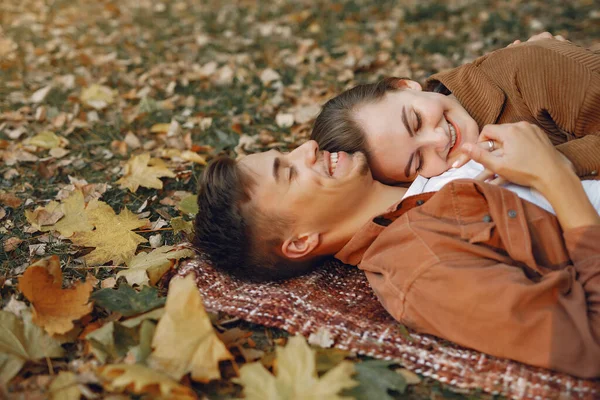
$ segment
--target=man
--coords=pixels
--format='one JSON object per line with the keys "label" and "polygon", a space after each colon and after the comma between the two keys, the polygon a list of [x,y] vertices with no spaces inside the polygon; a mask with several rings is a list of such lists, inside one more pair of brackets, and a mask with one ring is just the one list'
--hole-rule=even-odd
{"label": "man", "polygon": [[421,193],[401,200],[408,189],[384,185],[372,179],[364,155],[321,152],[312,140],[286,155],[275,151],[251,155],[239,162],[221,158],[208,167],[199,193],[195,243],[216,266],[242,276],[272,279],[305,272],[313,259],[331,254],[347,264],[360,265],[383,306],[399,321],[420,332],[432,334],[487,353],[588,378],[600,376],[600,248],[600,217],[589,201],[578,178],[538,127],[525,123],[486,126],[480,140],[493,140],[500,153],[494,156],[471,144],[462,149],[474,160],[516,184],[530,186],[540,192],[552,206],[557,217],[518,197],[513,191],[468,179],[449,183],[437,193]]}

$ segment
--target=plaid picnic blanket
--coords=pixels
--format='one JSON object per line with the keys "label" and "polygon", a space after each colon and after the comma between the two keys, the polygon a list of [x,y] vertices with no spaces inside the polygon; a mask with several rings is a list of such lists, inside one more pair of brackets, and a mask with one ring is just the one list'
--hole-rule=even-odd
{"label": "plaid picnic blanket", "polygon": [[193,271],[206,308],[210,312],[224,312],[250,322],[283,329],[293,334],[308,336],[312,333],[327,332],[333,340],[335,347],[380,359],[396,360],[405,367],[415,372],[459,388],[476,389],[517,399],[600,399],[600,380],[586,380],[505,359],[498,358],[462,347],[442,339],[409,331],[391,317],[379,303],[362,271],[335,261],[329,261],[321,268],[308,275],[278,283],[248,283],[220,273],[199,258],[185,262],[179,269],[178,274],[185,275]]}

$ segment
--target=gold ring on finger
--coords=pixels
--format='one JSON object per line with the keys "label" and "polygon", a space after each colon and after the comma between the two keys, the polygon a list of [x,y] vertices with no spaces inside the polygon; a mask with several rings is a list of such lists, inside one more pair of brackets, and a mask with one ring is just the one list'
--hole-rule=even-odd
{"label": "gold ring on finger", "polygon": [[487,141],[489,148],[488,150],[490,151],[490,152],[494,150],[494,141],[492,140],[488,140],[488,143]]}

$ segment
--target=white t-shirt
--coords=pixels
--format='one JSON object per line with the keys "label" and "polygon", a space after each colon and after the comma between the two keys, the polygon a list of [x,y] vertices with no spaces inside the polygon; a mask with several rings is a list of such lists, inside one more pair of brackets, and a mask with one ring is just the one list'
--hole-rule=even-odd
{"label": "white t-shirt", "polygon": [[[485,169],[482,165],[472,160],[460,168],[452,168],[438,176],[430,178],[419,176],[415,179],[407,191],[403,198],[422,193],[438,191],[447,183],[457,179],[474,178]],[[537,191],[531,188],[510,183],[503,186],[514,192],[521,198],[535,204],[544,209],[555,214],[549,202]],[[600,180],[583,180],[582,184],[587,195],[590,201],[598,213],[600,213]]]}

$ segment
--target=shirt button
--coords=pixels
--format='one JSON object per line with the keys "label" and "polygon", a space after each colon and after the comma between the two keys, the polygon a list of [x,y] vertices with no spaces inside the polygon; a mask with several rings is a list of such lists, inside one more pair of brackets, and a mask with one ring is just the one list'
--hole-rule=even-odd
{"label": "shirt button", "polygon": [[483,218],[483,222],[488,223],[492,221],[492,219],[490,215],[485,215]]}
{"label": "shirt button", "polygon": [[517,212],[514,210],[509,210],[508,213],[509,218],[515,218],[517,216]]}
{"label": "shirt button", "polygon": [[416,201],[416,205],[419,206],[423,204],[424,204],[424,200],[420,199]]}

